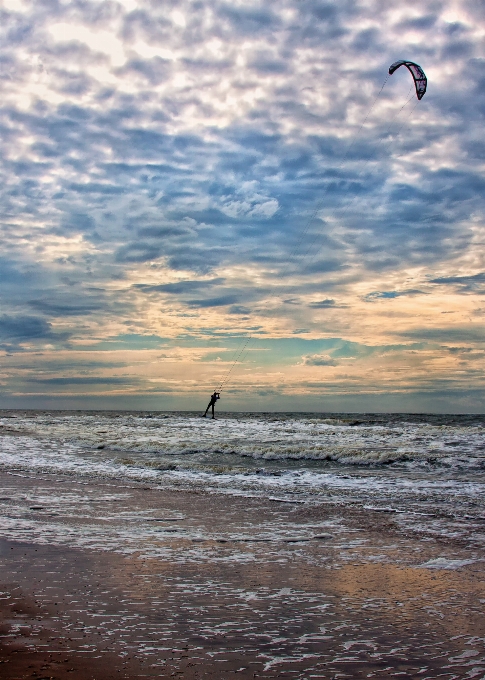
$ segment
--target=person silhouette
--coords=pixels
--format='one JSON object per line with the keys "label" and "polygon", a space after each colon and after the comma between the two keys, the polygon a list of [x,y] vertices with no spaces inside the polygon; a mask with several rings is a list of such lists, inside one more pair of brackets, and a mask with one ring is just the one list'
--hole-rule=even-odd
{"label": "person silhouette", "polygon": [[219,392],[215,392],[210,396],[210,401],[203,416],[201,417],[206,417],[208,411],[212,406],[212,419],[215,419],[215,414],[214,409],[216,402],[216,401],[220,399],[220,394]]}

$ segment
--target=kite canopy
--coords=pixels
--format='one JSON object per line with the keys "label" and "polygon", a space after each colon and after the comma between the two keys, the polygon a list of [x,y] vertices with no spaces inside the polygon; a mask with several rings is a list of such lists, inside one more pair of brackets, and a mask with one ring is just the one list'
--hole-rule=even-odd
{"label": "kite canopy", "polygon": [[421,100],[425,93],[427,88],[427,79],[425,73],[419,65],[410,61],[401,60],[394,63],[389,67],[389,75],[391,75],[401,66],[405,65],[412,75],[415,83],[416,93],[418,100]]}

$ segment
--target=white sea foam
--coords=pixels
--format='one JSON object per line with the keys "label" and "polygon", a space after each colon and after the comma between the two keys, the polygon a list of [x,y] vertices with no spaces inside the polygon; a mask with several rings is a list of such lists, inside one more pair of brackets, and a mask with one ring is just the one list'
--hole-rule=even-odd
{"label": "white sea foam", "polygon": [[477,560],[469,560],[449,559],[442,557],[430,560],[429,561],[418,566],[421,568],[436,569],[457,569],[474,563]]}
{"label": "white sea foam", "polygon": [[[414,526],[433,525],[433,531],[449,536],[456,534],[455,517],[470,524],[485,519],[480,503],[485,491],[485,420],[479,417],[391,416],[336,417],[292,414],[227,415],[215,421],[202,419],[192,414],[155,414],[71,412],[19,412],[0,412],[0,468],[18,473],[68,475],[76,479],[115,479],[125,483],[140,483],[173,488],[196,487],[212,492],[249,496],[262,494],[279,502],[302,503],[349,501],[406,518],[414,516],[421,519]],[[441,519],[430,519],[438,512],[443,511]]]}
{"label": "white sea foam", "polygon": [[106,450],[128,454],[156,454],[174,457],[188,455],[234,455],[264,461],[294,460],[333,461],[348,465],[403,464],[440,465],[445,467],[485,469],[485,430],[481,424],[474,423],[466,427],[455,425],[435,425],[427,422],[390,424],[363,422],[358,425],[346,424],[340,419],[331,420],[306,417],[246,416],[206,420],[187,415],[156,416],[149,418],[131,414],[97,415],[75,413],[31,416],[20,415],[14,420],[0,417],[0,423],[5,429],[12,428],[12,421],[16,431],[40,439],[95,450]]}

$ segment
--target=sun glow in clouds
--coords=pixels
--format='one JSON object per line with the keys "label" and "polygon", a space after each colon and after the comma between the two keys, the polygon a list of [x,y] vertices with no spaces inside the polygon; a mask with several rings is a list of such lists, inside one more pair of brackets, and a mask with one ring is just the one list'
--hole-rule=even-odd
{"label": "sun glow in clouds", "polygon": [[[2,238],[0,346],[4,355],[4,405],[41,405],[51,398],[47,384],[40,393],[35,378],[47,362],[63,380],[66,401],[56,391],[51,404],[175,408],[196,408],[231,366],[245,338],[254,337],[231,376],[223,406],[234,408],[250,407],[255,385],[261,392],[261,409],[420,408],[426,410],[483,407],[484,363],[482,297],[485,292],[481,54],[485,24],[479,10],[448,0],[439,11],[430,2],[410,10],[397,2],[346,7],[311,0],[266,4],[188,3],[172,8],[134,0],[110,3],[60,4],[47,13],[35,2],[5,0],[1,41],[4,148],[1,165]],[[391,63],[402,58],[422,63],[430,82],[426,96],[403,107],[411,84],[409,72],[393,74],[370,111]],[[80,375],[99,380],[95,387],[75,391]],[[101,371],[98,366],[116,361],[117,368]],[[168,394],[163,385],[178,385]]]}
{"label": "sun glow in clouds", "polygon": [[60,43],[67,42],[79,42],[84,44],[94,52],[100,52],[109,56],[111,63],[115,66],[121,66],[126,60],[123,43],[119,40],[110,31],[102,30],[93,30],[80,24],[73,24],[61,22],[51,25],[48,29],[55,41]]}

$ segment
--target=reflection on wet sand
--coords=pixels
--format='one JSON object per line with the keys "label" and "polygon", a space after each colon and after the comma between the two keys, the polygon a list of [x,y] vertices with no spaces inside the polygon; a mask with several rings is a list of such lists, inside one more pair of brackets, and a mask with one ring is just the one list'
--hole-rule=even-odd
{"label": "reflection on wet sand", "polygon": [[354,677],[484,678],[485,674],[485,623],[482,611],[485,598],[481,554],[457,538],[425,539],[386,513],[329,503],[306,506],[269,500],[131,486],[77,484],[65,478],[3,475],[2,486],[13,534],[22,525],[22,533],[1,542],[0,566],[2,627],[1,678],[89,678],[182,677],[186,678],[265,677],[323,678]]}

